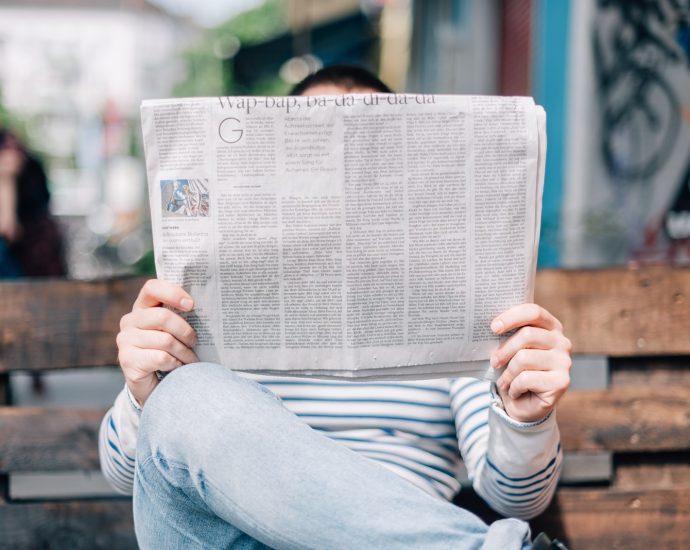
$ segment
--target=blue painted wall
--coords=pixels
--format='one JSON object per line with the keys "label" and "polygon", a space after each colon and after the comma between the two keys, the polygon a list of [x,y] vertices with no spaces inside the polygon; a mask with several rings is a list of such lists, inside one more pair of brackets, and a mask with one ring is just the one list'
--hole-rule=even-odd
{"label": "blue painted wall", "polygon": [[571,0],[535,0],[533,85],[535,100],[545,108],[547,115],[547,133],[548,145],[542,220],[542,228],[539,252],[539,267],[556,267],[560,266],[561,220],[562,201],[564,185],[567,130],[568,72],[568,53]]}

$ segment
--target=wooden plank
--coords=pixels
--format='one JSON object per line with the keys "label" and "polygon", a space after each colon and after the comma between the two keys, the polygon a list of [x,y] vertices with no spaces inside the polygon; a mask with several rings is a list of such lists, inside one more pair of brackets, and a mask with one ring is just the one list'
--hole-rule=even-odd
{"label": "wooden plank", "polygon": [[90,501],[13,504],[0,505],[0,548],[29,549],[40,548],[60,550],[68,548],[73,549],[99,549],[128,550],[137,548],[133,525],[131,500],[113,500],[111,501]]}
{"label": "wooden plank", "polygon": [[[655,451],[677,451],[690,449],[690,387],[647,387],[631,386],[601,390],[574,391],[567,394],[560,403],[557,412],[563,446],[566,451],[594,452],[601,451],[628,452]],[[0,407],[0,471],[64,471],[72,469],[89,470],[98,469],[97,434],[104,411],[85,409],[46,409],[27,407]]]}
{"label": "wooden plank", "polygon": [[537,277],[535,301],[548,309],[562,321],[576,353],[618,356],[690,354],[690,337],[686,329],[690,324],[690,268],[650,267],[642,269],[618,269],[565,271],[549,270],[541,271]]}
{"label": "wooden plank", "polygon": [[117,354],[115,340],[121,316],[131,309],[132,304],[144,280],[139,277],[93,282],[58,280],[32,280],[1,283],[0,291],[0,372],[15,370],[112,365],[116,363]]}
{"label": "wooden plank", "polygon": [[565,542],[571,550],[609,549],[614,550],[634,550],[690,548],[690,491],[685,488],[639,491],[627,491],[600,489],[560,489],[548,510],[532,523],[534,533],[542,531]]}
{"label": "wooden plank", "polygon": [[677,450],[690,449],[690,387],[647,387],[631,386],[605,390],[577,391],[569,392],[559,404],[557,411],[563,447],[567,450],[590,451],[601,451],[605,450],[627,452]]}
{"label": "wooden plank", "polygon": [[[589,550],[593,549],[624,550],[673,549],[690,548],[690,490],[686,487],[669,489],[657,489],[629,491],[603,488],[591,489],[560,488],[548,509],[540,516],[530,521],[533,535],[543,532],[566,543],[570,550]],[[456,504],[473,512],[486,521],[491,522],[500,518],[472,490],[463,490],[455,500]]]}
{"label": "wooden plank", "polygon": [[628,454],[618,455],[616,459],[614,484],[617,489],[667,489],[683,487],[690,491],[690,452],[680,453]]}
{"label": "wooden plank", "polygon": [[97,435],[101,420],[104,414],[104,410],[76,409],[49,409],[22,407],[0,407],[0,472],[20,471],[99,470]]}
{"label": "wooden plank", "polygon": [[[690,321],[690,269],[655,267],[635,270],[625,268],[587,271],[541,271],[537,275],[536,300],[562,319],[577,353],[623,356],[666,354],[690,354],[690,339],[684,330]],[[94,282],[55,280],[4,282],[0,285],[0,304],[0,373],[15,369],[40,369],[113,364],[116,360],[115,337],[120,317],[128,311],[144,279],[131,278]]]}
{"label": "wooden plank", "polygon": [[610,377],[612,387],[635,386],[679,386],[690,387],[690,358],[683,356],[678,357],[648,357],[620,358],[611,361]]}

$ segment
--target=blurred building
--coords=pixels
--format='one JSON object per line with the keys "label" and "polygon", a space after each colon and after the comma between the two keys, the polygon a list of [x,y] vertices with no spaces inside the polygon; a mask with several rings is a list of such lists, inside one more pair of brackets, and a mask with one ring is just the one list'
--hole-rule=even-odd
{"label": "blurred building", "polygon": [[233,74],[234,93],[250,93],[258,83],[278,76],[288,85],[294,84],[321,66],[342,63],[362,65],[376,70],[378,63],[378,43],[377,20],[361,10],[360,0],[287,0],[285,4],[287,19],[284,31],[261,41],[243,45],[232,57],[227,59],[225,69]]}
{"label": "blurred building", "polygon": [[640,261],[690,262],[690,2],[686,0],[631,1],[621,0],[439,0],[432,2],[414,2],[409,87],[411,91],[531,95],[546,108],[548,119],[548,147],[540,265],[595,266]]}
{"label": "blurred building", "polygon": [[177,54],[194,33],[186,22],[171,16],[144,0],[0,0],[0,103],[23,125],[31,147],[39,151],[47,161],[53,196],[53,210],[61,216],[86,216],[94,233],[106,237],[119,228],[135,225],[145,199],[143,169],[139,154],[138,107],[142,98],[167,96],[181,72]]}

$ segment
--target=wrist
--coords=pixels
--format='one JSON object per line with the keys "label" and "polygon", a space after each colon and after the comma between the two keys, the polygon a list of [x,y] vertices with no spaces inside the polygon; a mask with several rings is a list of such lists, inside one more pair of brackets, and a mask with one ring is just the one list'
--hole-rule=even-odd
{"label": "wrist", "polygon": [[523,407],[524,411],[512,401],[507,392],[500,391],[494,382],[491,385],[491,393],[494,400],[494,404],[502,411],[505,416],[516,422],[523,424],[530,424],[539,423],[549,417],[553,412],[555,408],[555,404],[549,407]]}
{"label": "wrist", "polygon": [[154,375],[152,375],[151,379],[136,381],[136,382],[128,380],[126,383],[127,393],[130,399],[132,406],[139,411],[143,409],[146,401],[158,383],[158,378]]}

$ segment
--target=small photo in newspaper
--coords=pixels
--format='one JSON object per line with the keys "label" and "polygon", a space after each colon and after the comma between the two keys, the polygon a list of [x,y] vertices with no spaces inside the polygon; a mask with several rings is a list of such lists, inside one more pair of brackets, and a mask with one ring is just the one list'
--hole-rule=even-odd
{"label": "small photo in newspaper", "polygon": [[209,200],[208,181],[200,179],[175,179],[173,180],[160,180],[161,189],[162,213],[163,217],[209,217]]}

